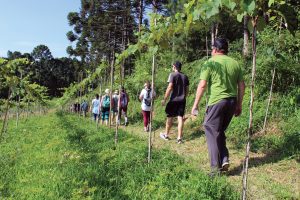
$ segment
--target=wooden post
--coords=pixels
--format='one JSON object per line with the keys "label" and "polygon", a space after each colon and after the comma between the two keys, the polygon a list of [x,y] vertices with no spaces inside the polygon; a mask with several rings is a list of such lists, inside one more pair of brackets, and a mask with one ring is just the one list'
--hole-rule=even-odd
{"label": "wooden post", "polygon": [[81,110],[82,96],[82,85],[81,87],[83,77],[83,73],[81,70],[80,75],[80,96],[79,100],[80,98],[79,105],[79,116],[81,116]]}
{"label": "wooden post", "polygon": [[[153,112],[154,102],[154,98],[151,98],[150,115],[150,127],[148,137],[148,163],[152,162],[151,161],[151,157],[152,143],[152,137],[151,139],[152,134],[153,118]],[[153,54],[152,61],[152,83],[151,81],[152,91],[156,90],[155,89],[154,81],[155,77],[155,71],[156,59],[155,54]],[[155,14],[157,10],[156,7],[156,1],[154,0],[153,3],[153,10]],[[154,26],[156,26],[157,21],[155,17],[154,20]]]}
{"label": "wooden post", "polygon": [[[20,93],[19,91],[18,98],[17,110],[16,117],[16,127],[18,127],[19,118],[20,112],[19,114],[20,110],[19,112],[20,106]],[[23,74],[21,70],[20,74],[21,72],[20,76],[20,80],[22,80],[22,76]],[[20,91],[20,88],[19,89]]]}
{"label": "wooden post", "polygon": [[120,118],[120,106],[121,102],[120,101],[121,91],[122,85],[120,85],[119,90],[118,105],[117,104],[118,108],[117,106],[118,109],[116,119],[115,139],[115,145],[117,145],[118,141],[118,130]]}
{"label": "wooden post", "polygon": [[252,19],[253,21],[253,25],[252,40],[252,44],[253,62],[252,69],[251,88],[250,108],[249,122],[248,131],[248,135],[246,149],[246,153],[243,166],[243,180],[242,199],[245,200],[246,200],[247,196],[247,183],[248,171],[248,167],[250,148],[250,142],[253,131],[253,115],[254,95],[254,87],[255,83],[256,67],[256,32],[258,17],[256,16]]}
{"label": "wooden post", "polygon": [[109,118],[109,128],[111,128],[111,118],[112,102],[111,104],[112,98],[112,94],[114,78],[115,56],[116,39],[117,17],[116,15],[115,20],[114,35],[114,39],[112,51],[112,55],[111,68],[110,74],[111,76],[110,85],[111,83],[110,88],[110,101]]}
{"label": "wooden post", "polygon": [[114,64],[115,58],[114,60],[115,53],[113,49],[113,57],[111,65],[111,76],[110,91],[110,95],[109,93],[110,97],[110,102],[109,117],[109,128],[111,128],[111,119],[112,103],[112,93],[113,87],[114,71]]}
{"label": "wooden post", "polygon": [[264,134],[266,130],[266,128],[267,118],[270,104],[271,102],[273,87],[275,75],[275,69],[274,67],[272,74],[272,80],[271,84],[269,97],[267,106],[264,120],[263,129]]}

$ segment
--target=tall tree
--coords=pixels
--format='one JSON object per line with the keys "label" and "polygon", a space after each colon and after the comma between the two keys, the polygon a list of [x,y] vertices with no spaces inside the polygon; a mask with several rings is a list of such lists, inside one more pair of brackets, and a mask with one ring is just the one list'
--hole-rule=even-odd
{"label": "tall tree", "polygon": [[249,46],[248,48],[249,40],[249,32],[248,28],[249,16],[247,15],[245,15],[243,21],[243,37],[244,35],[243,40],[243,53],[244,57],[247,57],[249,53]]}
{"label": "tall tree", "polygon": [[45,60],[49,60],[53,58],[52,54],[49,48],[45,45],[39,45],[35,47],[32,52],[31,55],[32,56],[34,60],[38,60],[38,61],[43,59]]}

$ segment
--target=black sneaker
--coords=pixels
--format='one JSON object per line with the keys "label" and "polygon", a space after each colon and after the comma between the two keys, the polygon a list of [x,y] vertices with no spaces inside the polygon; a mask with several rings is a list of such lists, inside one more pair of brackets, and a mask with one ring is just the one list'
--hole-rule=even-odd
{"label": "black sneaker", "polygon": [[225,171],[223,172],[228,171],[229,167],[230,166],[228,160],[227,162],[223,162],[222,165],[221,171]]}
{"label": "black sneaker", "polygon": [[182,138],[178,139],[177,140],[177,144],[182,144],[183,142]]}

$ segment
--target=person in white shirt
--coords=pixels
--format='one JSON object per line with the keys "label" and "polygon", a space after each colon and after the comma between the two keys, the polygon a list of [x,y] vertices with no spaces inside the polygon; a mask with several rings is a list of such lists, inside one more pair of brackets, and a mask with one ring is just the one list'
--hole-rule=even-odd
{"label": "person in white shirt", "polygon": [[116,121],[116,123],[119,123],[119,119],[117,119],[118,112],[119,96],[119,91],[117,90],[116,89],[112,97],[112,110],[111,108],[112,114],[112,122]]}
{"label": "person in white shirt", "polygon": [[141,106],[143,115],[144,127],[144,131],[147,132],[149,131],[150,118],[151,106],[151,102],[152,98],[154,98],[156,94],[154,90],[152,90],[151,85],[149,81],[146,81],[144,85],[144,90],[143,88],[140,94],[139,98],[142,103]]}
{"label": "person in white shirt", "polygon": [[95,99],[92,100],[92,102],[90,110],[93,113],[94,121],[96,121],[98,122],[99,121],[100,109],[100,101],[99,96],[100,95],[96,94]]}

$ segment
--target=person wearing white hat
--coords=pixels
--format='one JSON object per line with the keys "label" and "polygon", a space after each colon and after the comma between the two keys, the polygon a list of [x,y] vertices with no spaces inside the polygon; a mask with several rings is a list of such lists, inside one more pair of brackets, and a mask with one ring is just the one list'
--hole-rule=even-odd
{"label": "person wearing white hat", "polygon": [[111,104],[110,97],[110,90],[108,89],[105,90],[105,95],[102,96],[101,102],[102,114],[101,118],[102,120],[102,125],[104,122],[105,120],[105,124],[108,125],[109,113],[110,108]]}

